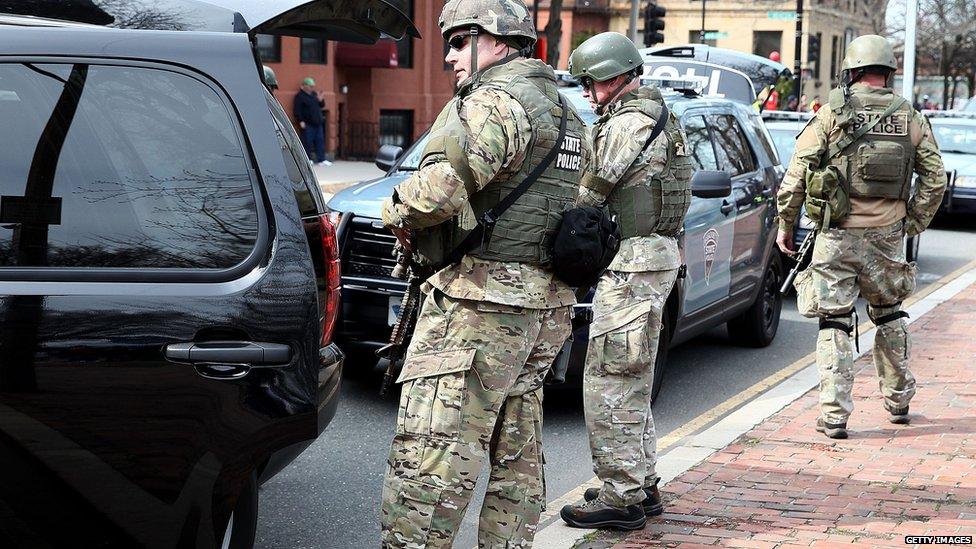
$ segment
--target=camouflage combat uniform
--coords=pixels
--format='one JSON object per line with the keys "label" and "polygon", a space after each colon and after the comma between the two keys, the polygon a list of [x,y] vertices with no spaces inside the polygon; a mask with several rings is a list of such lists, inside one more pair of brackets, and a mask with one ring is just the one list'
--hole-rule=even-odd
{"label": "camouflage combat uniform", "polygon": [[[838,227],[825,230],[817,235],[810,267],[797,275],[798,309],[802,315],[821,318],[821,329],[817,341],[817,361],[820,374],[820,398],[822,419],[826,424],[845,425],[852,411],[853,359],[849,330],[852,326],[851,315],[859,292],[868,303],[868,315],[877,325],[873,355],[886,408],[893,414],[904,413],[915,392],[915,381],[909,369],[910,344],[901,303],[915,288],[916,265],[905,261],[903,237],[919,234],[926,228],[940,206],[946,182],[942,160],[928,121],[907,104],[836,158],[836,163],[856,170],[866,155],[876,154],[872,139],[902,139],[910,145],[908,157],[892,160],[889,164],[906,163],[906,176],[913,170],[918,176],[910,199],[852,196],[850,213]],[[844,130],[839,127],[832,103],[822,107],[797,138],[796,149],[777,197],[781,230],[791,232],[804,199],[807,171],[816,168],[830,144],[838,141]],[[854,117],[870,120],[897,98],[892,90],[856,83],[850,89],[859,109]]]}
{"label": "camouflage combat uniform", "polygon": [[[400,407],[384,485],[382,511],[383,547],[450,547],[486,458],[490,460],[490,477],[479,525],[479,547],[530,547],[545,500],[542,446],[542,381],[571,331],[570,308],[575,302],[575,293],[543,266],[529,262],[483,259],[478,251],[437,272],[424,285],[425,298],[403,368]],[[554,109],[522,104],[503,89],[506,79],[532,76],[556,96],[553,71],[538,60],[520,59],[483,71],[480,82],[496,82],[461,92],[447,105],[432,130],[431,142],[449,148],[460,141],[470,174],[460,174],[445,155],[426,152],[419,171],[397,187],[395,200],[384,203],[383,216],[385,225],[417,229],[450,223],[469,228],[480,198],[527,169],[532,143],[540,134],[531,122],[530,110],[548,116]],[[572,206],[588,148],[583,147],[579,161],[566,172],[564,183],[572,182],[565,206]],[[490,242],[503,243],[533,235],[517,235],[498,224]],[[583,123],[570,108],[569,127],[576,141],[585,144]],[[517,202],[510,211],[527,216]],[[556,198],[548,199],[555,207],[561,203]]]}
{"label": "camouflage combat uniform", "polygon": [[[625,233],[618,254],[598,283],[593,302],[593,315],[584,372],[584,407],[595,473],[604,482],[598,500],[612,507],[623,507],[640,503],[646,497],[643,488],[656,484],[656,437],[651,408],[651,390],[664,306],[676,279],[681,260],[676,238],[665,234],[631,235]],[[642,151],[657,121],[645,112],[630,108],[643,101],[658,104],[663,101],[657,89],[638,88],[610,106],[593,130],[594,160],[580,190],[579,204],[586,207],[612,202],[613,194],[644,184],[649,179],[680,167],[678,178],[689,190],[691,170],[685,150],[683,134],[673,115],[662,133]],[[688,210],[686,202],[680,217]]]}

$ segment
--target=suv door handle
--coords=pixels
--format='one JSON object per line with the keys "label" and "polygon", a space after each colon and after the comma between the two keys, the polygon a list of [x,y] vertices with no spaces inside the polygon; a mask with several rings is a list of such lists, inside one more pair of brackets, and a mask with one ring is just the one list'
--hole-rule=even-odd
{"label": "suv door handle", "polygon": [[721,213],[727,216],[730,212],[732,212],[735,206],[731,203],[726,200],[723,200],[723,204],[720,209]]}
{"label": "suv door handle", "polygon": [[291,349],[288,345],[275,343],[236,341],[202,341],[200,342],[185,342],[170,344],[165,347],[164,355],[167,359],[177,362],[191,363],[230,364],[245,366],[279,366],[288,364],[291,359]]}

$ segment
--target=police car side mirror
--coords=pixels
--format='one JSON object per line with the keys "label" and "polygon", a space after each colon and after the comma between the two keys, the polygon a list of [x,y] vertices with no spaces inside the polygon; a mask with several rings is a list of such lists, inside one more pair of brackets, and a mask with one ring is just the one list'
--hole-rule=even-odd
{"label": "police car side mirror", "polygon": [[691,181],[692,195],[699,198],[719,198],[727,196],[732,192],[731,176],[726,172],[722,171],[716,171],[702,170],[695,173]]}
{"label": "police car side mirror", "polygon": [[381,146],[375,160],[375,165],[385,172],[388,172],[393,166],[403,151],[402,147],[387,144]]}

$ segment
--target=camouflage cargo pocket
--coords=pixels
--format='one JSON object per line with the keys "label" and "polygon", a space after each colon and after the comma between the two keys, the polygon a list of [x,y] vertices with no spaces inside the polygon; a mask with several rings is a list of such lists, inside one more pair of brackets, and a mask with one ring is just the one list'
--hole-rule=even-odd
{"label": "camouflage cargo pocket", "polygon": [[916,287],[917,281],[917,274],[918,268],[915,262],[909,263],[896,263],[882,274],[883,279],[880,285],[880,294],[875,301],[881,305],[886,305],[901,302],[913,293]]}
{"label": "camouflage cargo pocket", "polygon": [[647,316],[643,315],[620,329],[609,332],[604,335],[603,356],[603,364],[605,372],[612,375],[635,376],[639,375],[646,369],[650,367],[649,361],[650,355],[647,342]]}
{"label": "camouflage cargo pocket", "polygon": [[476,354],[476,349],[459,349],[413,356],[408,359],[399,380],[405,383],[403,390],[407,397],[402,400],[398,418],[400,432],[456,439],[460,436],[461,413],[465,402],[467,378]]}
{"label": "camouflage cargo pocket", "polygon": [[415,480],[405,479],[400,484],[399,494],[395,504],[383,510],[388,514],[384,521],[387,525],[384,534],[387,538],[385,546],[397,547],[422,546],[428,539],[436,508],[441,496],[441,489]]}
{"label": "camouflage cargo pocket", "polygon": [[813,279],[813,270],[808,267],[799,273],[794,280],[793,285],[797,294],[797,308],[799,313],[804,317],[813,318],[818,316],[820,301]]}

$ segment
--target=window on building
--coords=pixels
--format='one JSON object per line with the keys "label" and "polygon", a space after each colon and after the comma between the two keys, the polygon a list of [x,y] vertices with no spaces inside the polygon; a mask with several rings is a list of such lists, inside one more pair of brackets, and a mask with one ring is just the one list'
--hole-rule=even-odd
{"label": "window on building", "polygon": [[[709,46],[713,47],[717,45],[717,39],[713,38],[706,38],[703,42],[701,39],[701,30],[689,30],[689,43],[703,43]],[[706,36],[715,36],[718,31],[712,30],[706,30]]]}
{"label": "window on building", "polygon": [[267,62],[281,62],[281,36],[263,35],[260,34],[256,36],[258,53],[262,61]]}
{"label": "window on building", "polygon": [[327,64],[327,42],[325,39],[311,38],[301,38],[300,59],[301,63],[312,64]]}
{"label": "window on building", "polygon": [[782,52],[782,31],[753,31],[753,53],[762,57],[767,58],[772,51]]}
{"label": "window on building", "polygon": [[838,36],[835,35],[831,37],[831,53],[830,76],[831,80],[836,79],[838,75],[837,67],[838,67],[839,51],[838,44],[839,40]]}
{"label": "window on building", "polygon": [[[414,38],[410,37],[406,37],[397,41],[398,67],[403,68],[413,68],[413,54]],[[396,7],[412,20],[414,17],[414,0],[388,0],[388,3]]]}
{"label": "window on building", "polygon": [[381,110],[379,122],[379,145],[392,145],[401,147],[405,149],[412,143],[413,117],[414,114],[412,110]]}
{"label": "window on building", "polygon": [[712,135],[714,139],[718,165],[723,167],[732,176],[750,173],[756,170],[754,154],[742,129],[733,115],[709,115],[708,120],[712,130]]}
{"label": "window on building", "polygon": [[[0,267],[170,268],[227,269],[249,257],[259,234],[258,209],[242,137],[225,99],[212,87],[194,77],[167,70],[118,66],[67,64],[0,64],[0,117],[8,130],[0,134]],[[45,158],[40,168],[35,158]],[[64,88],[77,87],[71,94]]]}
{"label": "window on building", "polygon": [[718,165],[708,128],[703,116],[690,116],[684,119],[683,125],[686,133],[688,149],[690,152],[691,159],[698,170],[707,170],[718,171]]}
{"label": "window on building", "polygon": [[808,38],[808,60],[811,64],[811,67],[814,79],[819,80],[821,79],[821,63],[822,41],[822,33],[818,33]]}

